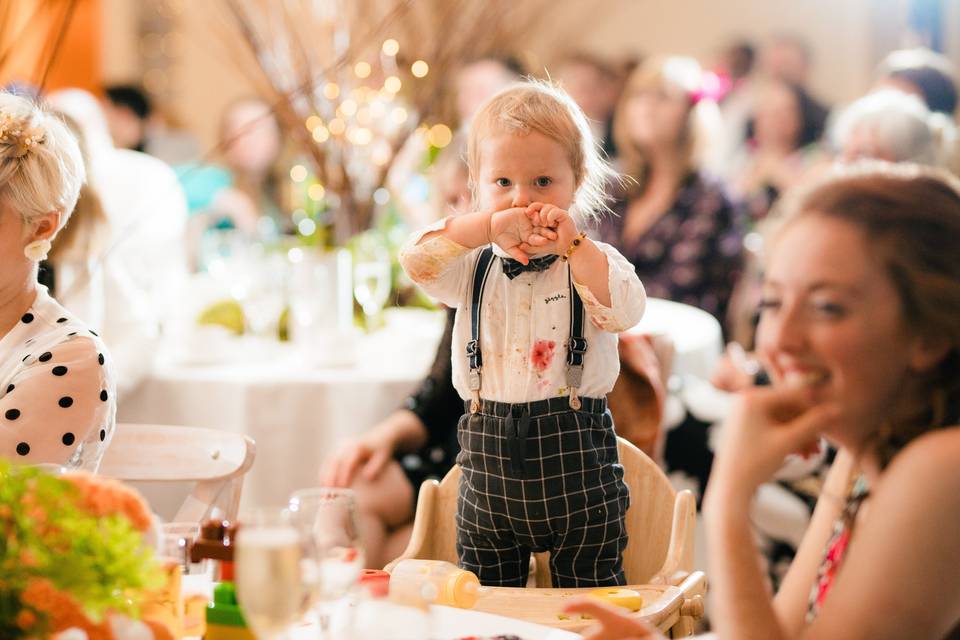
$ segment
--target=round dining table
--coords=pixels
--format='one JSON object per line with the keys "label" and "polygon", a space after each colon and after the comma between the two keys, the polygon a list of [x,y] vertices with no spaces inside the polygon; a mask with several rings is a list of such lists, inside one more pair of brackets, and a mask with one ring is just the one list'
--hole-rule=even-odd
{"label": "round dining table", "polygon": [[[119,399],[118,422],[201,426],[231,431],[252,437],[256,443],[256,459],[244,482],[241,512],[256,507],[284,504],[293,490],[317,485],[322,462],[346,442],[364,433],[398,407],[430,369],[444,324],[445,313],[418,309],[398,309],[387,312],[383,327],[373,332],[325,342],[312,353],[303,345],[262,338],[234,337],[204,328],[189,338],[167,339],[152,371],[134,391]],[[669,336],[674,346],[673,372],[707,377],[722,350],[721,327],[712,316],[696,308],[664,300],[649,299],[644,317],[632,331]],[[175,493],[152,487],[146,495],[159,516],[172,515],[186,491]]]}

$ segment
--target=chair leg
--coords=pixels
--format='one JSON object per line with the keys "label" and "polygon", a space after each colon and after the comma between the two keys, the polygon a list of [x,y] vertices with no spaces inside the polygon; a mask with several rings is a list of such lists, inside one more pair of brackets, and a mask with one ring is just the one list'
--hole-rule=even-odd
{"label": "chair leg", "polygon": [[681,616],[675,625],[670,629],[670,638],[683,638],[693,636],[695,628],[693,618],[686,616]]}
{"label": "chair leg", "polygon": [[535,573],[535,579],[534,583],[537,588],[552,588],[552,583],[550,565],[550,552],[533,553]]}

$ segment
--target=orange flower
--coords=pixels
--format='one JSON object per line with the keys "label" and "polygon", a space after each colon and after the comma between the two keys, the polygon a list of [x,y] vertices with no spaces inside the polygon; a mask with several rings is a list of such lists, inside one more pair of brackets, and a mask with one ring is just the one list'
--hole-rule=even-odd
{"label": "orange flower", "polygon": [[19,612],[16,617],[16,623],[19,628],[25,631],[29,630],[37,623],[37,615],[32,611],[24,609]]}
{"label": "orange flower", "polygon": [[32,550],[28,549],[23,549],[20,553],[19,562],[22,566],[27,567],[37,567],[37,560],[35,555]]}
{"label": "orange flower", "polygon": [[81,508],[96,516],[120,515],[128,519],[137,530],[144,532],[149,529],[152,521],[151,514],[145,502],[138,492],[116,480],[83,472],[72,472],[62,476],[78,488],[80,493]]}
{"label": "orange flower", "polygon": [[21,603],[30,607],[36,611],[47,615],[51,626],[50,630],[54,633],[75,627],[84,631],[90,640],[112,640],[112,634],[106,621],[95,625],[84,613],[79,605],[70,595],[57,590],[49,580],[43,579],[31,579],[21,595]]}

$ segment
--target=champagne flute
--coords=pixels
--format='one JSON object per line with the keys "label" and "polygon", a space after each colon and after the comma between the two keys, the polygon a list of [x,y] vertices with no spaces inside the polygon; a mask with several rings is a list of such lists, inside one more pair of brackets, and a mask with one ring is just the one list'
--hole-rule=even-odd
{"label": "champagne flute", "polygon": [[362,235],[358,240],[355,252],[354,279],[354,295],[363,310],[368,330],[373,327],[391,292],[391,265],[389,253],[379,238],[369,232]]}
{"label": "champagne flute", "polygon": [[316,596],[318,576],[315,547],[309,532],[297,527],[288,511],[261,512],[249,521],[244,521],[238,530],[236,539],[235,578],[237,597],[245,618],[257,637],[266,640],[280,640],[288,638],[290,630],[300,623],[313,604]]}
{"label": "champagne flute", "polygon": [[348,489],[320,487],[296,491],[290,498],[289,509],[293,517],[303,529],[311,531],[318,555],[320,580],[318,614],[322,635],[327,638],[332,626],[332,615],[346,599],[357,582],[364,566],[364,557],[361,546],[354,492]]}

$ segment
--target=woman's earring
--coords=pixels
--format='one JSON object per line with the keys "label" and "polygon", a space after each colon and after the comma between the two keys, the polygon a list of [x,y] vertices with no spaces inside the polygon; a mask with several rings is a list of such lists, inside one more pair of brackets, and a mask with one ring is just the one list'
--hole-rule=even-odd
{"label": "woman's earring", "polygon": [[51,241],[47,239],[33,241],[24,247],[24,255],[29,259],[36,262],[39,262],[47,258],[47,256],[51,248]]}

